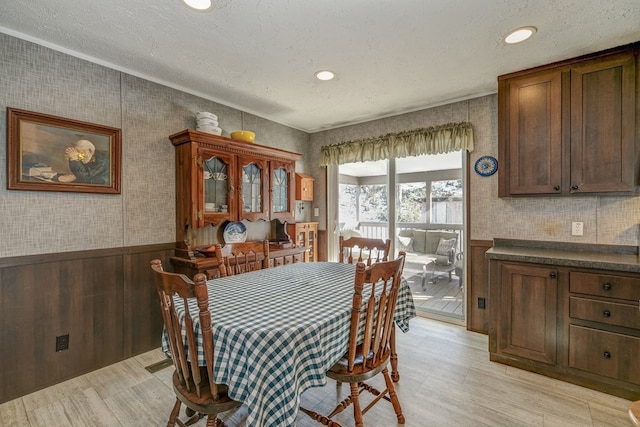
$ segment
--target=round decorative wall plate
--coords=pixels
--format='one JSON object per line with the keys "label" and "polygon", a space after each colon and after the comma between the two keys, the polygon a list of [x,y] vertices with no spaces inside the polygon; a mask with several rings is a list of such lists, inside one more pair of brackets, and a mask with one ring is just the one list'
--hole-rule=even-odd
{"label": "round decorative wall plate", "polygon": [[223,236],[225,243],[243,242],[246,241],[247,233],[245,225],[241,222],[229,222],[224,229]]}
{"label": "round decorative wall plate", "polygon": [[498,167],[498,162],[494,157],[490,156],[483,156],[478,159],[475,164],[474,168],[476,173],[481,176],[491,176],[497,171]]}

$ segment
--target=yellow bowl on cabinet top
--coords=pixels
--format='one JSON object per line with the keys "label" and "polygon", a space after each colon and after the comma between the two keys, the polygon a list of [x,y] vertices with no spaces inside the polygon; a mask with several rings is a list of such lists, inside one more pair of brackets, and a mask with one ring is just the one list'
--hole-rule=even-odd
{"label": "yellow bowl on cabinet top", "polygon": [[231,139],[242,141],[246,142],[253,143],[255,139],[255,133],[250,131],[242,130],[240,131],[235,131],[230,134]]}

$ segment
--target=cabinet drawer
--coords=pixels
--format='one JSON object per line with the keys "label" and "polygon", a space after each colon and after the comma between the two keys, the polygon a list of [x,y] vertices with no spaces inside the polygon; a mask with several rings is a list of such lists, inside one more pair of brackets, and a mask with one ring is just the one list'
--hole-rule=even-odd
{"label": "cabinet drawer", "polygon": [[635,300],[640,300],[640,278],[578,272],[572,271],[570,274],[570,292],[622,299]]}
{"label": "cabinet drawer", "polygon": [[623,304],[577,297],[570,297],[570,316],[573,318],[604,323],[614,325],[640,329],[640,310],[637,304],[633,305],[629,304]]}
{"label": "cabinet drawer", "polygon": [[572,325],[569,326],[569,366],[578,369],[604,376],[633,383],[640,384],[640,357],[636,356],[640,353],[640,338]]}

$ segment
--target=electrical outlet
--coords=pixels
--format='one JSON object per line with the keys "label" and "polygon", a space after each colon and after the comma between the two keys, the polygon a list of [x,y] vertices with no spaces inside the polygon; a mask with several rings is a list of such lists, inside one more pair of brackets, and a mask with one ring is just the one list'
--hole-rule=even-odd
{"label": "electrical outlet", "polygon": [[57,336],[56,339],[56,352],[67,350],[69,347],[69,336],[70,335],[66,334],[65,335]]}
{"label": "electrical outlet", "polygon": [[478,308],[479,309],[486,309],[486,302],[485,298],[481,297],[479,297],[477,302]]}
{"label": "electrical outlet", "polygon": [[583,222],[572,222],[572,235],[575,236],[583,236]]}
{"label": "electrical outlet", "polygon": [[314,217],[318,217],[319,215],[319,208],[315,207],[317,208],[314,208]]}

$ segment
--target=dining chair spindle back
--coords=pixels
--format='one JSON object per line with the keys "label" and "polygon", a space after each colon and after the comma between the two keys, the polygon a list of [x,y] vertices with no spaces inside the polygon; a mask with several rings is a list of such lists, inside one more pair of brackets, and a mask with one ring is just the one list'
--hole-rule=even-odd
{"label": "dining chair spindle back", "polygon": [[[315,420],[327,426],[337,426],[332,418],[352,404],[357,427],[363,426],[363,415],[381,399],[391,402],[399,424],[404,424],[405,419],[387,366],[390,360],[392,351],[391,346],[394,316],[406,253],[400,252],[399,257],[391,261],[381,261],[368,266],[361,262],[357,262],[351,313],[348,352],[325,374],[338,382],[350,384],[350,396],[338,404],[331,414],[324,416],[304,408],[300,409]],[[365,382],[382,372],[384,378],[386,389],[381,392]],[[366,390],[376,397],[362,410],[360,404],[361,392]]]}
{"label": "dining chair spindle back", "polygon": [[[211,327],[211,316],[208,306],[208,294],[205,274],[196,274],[193,281],[183,275],[164,271],[160,260],[155,258],[151,262],[163,320],[175,371],[172,380],[176,401],[169,418],[167,427],[177,424],[181,426],[192,424],[207,415],[207,426],[224,426],[223,422],[217,418],[217,414],[239,407],[241,403],[228,398],[226,385],[215,383],[214,378],[213,335]],[[191,299],[197,301],[198,315],[201,328],[200,332],[204,345],[206,366],[198,366],[198,351],[185,351],[185,339],[189,349],[197,349],[196,338],[188,303]],[[184,339],[179,317],[174,304],[174,298],[183,299],[185,324]],[[190,418],[184,422],[178,418],[182,403],[186,406],[186,415]]]}
{"label": "dining chair spindle back", "polygon": [[391,242],[390,239],[379,239],[359,237],[354,236],[347,239],[340,235],[339,240],[339,262],[353,264],[357,262],[363,262],[368,266],[374,263],[388,260]]}
{"label": "dining chair spindle back", "polygon": [[228,243],[223,246],[220,244],[215,244],[215,252],[221,277],[225,277],[256,270],[264,269],[269,267],[269,240],[263,240],[261,241],[256,241]]}

